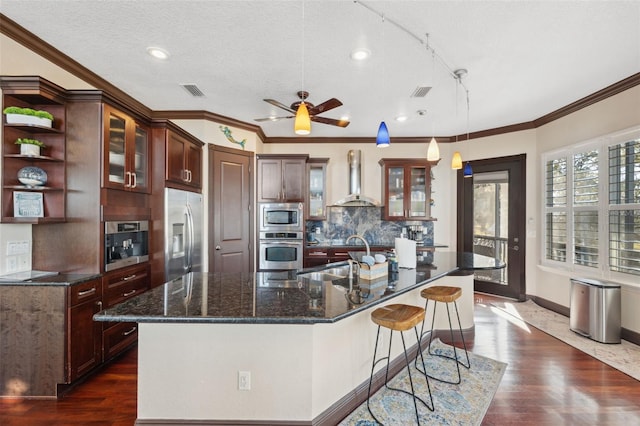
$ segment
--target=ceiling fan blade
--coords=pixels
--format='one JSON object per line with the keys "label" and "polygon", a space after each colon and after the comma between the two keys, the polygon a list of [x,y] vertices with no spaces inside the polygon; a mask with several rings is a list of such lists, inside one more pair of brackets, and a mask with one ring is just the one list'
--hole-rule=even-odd
{"label": "ceiling fan blade", "polygon": [[284,116],[282,117],[267,117],[254,119],[254,121],[260,122],[271,121],[278,121],[282,119],[286,119],[295,118],[295,116]]}
{"label": "ceiling fan blade", "polygon": [[324,102],[309,109],[309,115],[316,115],[321,113],[338,107],[342,105],[342,102],[335,98],[332,98]]}
{"label": "ceiling fan blade", "polygon": [[262,99],[266,102],[270,104],[295,114],[296,111],[285,105],[275,100],[271,99]]}
{"label": "ceiling fan blade", "polygon": [[335,119],[316,116],[310,116],[311,121],[314,121],[320,123],[332,125],[342,127],[347,127],[350,123],[349,121],[345,120],[339,120]]}

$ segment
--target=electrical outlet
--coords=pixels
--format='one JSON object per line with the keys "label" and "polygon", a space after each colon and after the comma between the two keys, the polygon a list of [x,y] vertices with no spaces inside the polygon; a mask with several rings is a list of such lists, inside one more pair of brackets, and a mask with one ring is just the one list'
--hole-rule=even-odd
{"label": "electrical outlet", "polygon": [[22,271],[26,271],[30,269],[29,263],[29,259],[30,260],[28,255],[22,255],[18,256],[18,268]]}
{"label": "electrical outlet", "polygon": [[17,271],[18,263],[17,259],[18,260],[16,256],[7,256],[7,271],[10,272],[15,272]]}
{"label": "electrical outlet", "polygon": [[16,255],[27,254],[29,251],[29,245],[30,245],[28,240],[24,240],[22,241],[13,241],[7,242],[7,255],[11,256]]}
{"label": "electrical outlet", "polygon": [[238,390],[245,390],[247,391],[251,389],[251,372],[247,371],[239,371],[238,374]]}

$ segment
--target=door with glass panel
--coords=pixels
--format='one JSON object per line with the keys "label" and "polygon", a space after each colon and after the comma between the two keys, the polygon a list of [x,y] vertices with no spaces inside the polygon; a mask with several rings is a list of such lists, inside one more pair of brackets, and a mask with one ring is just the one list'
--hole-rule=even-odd
{"label": "door with glass panel", "polygon": [[525,299],[526,286],[525,279],[525,225],[526,221],[525,190],[525,179],[526,155],[519,155],[492,159],[472,161],[473,177],[464,178],[461,170],[458,176],[458,246],[463,251],[497,258],[504,261],[507,265],[505,269],[477,271],[474,274],[474,290],[521,300]]}

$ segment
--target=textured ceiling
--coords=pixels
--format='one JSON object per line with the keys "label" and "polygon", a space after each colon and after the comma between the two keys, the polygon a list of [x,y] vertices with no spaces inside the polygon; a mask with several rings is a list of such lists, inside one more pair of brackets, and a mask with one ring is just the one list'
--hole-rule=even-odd
{"label": "textured ceiling", "polygon": [[[373,137],[381,120],[386,121],[392,138],[437,135],[447,136],[531,121],[640,71],[640,1],[383,1],[355,2],[351,0],[321,1],[139,1],[93,0],[75,1],[1,0],[0,12],[152,109],[157,110],[204,110],[253,124],[255,118],[288,114],[262,100],[269,97],[288,105],[297,99],[295,93],[302,89],[310,92],[309,102],[317,104],[336,96],[344,105],[321,115],[330,118],[350,117],[350,127],[342,128],[313,123],[311,137]],[[259,123],[268,137],[293,137],[293,120]],[[163,63],[145,54],[148,46],[161,46],[172,55]],[[373,53],[367,61],[357,63],[349,58],[351,50],[364,46]],[[196,99],[180,86],[184,83],[195,84],[206,96]],[[459,67],[469,70],[461,87],[450,73]],[[417,86],[433,86],[424,98],[409,97]],[[410,118],[401,124],[394,119],[403,113]],[[427,33],[436,57],[426,47]],[[468,128],[465,87],[469,96]]]}

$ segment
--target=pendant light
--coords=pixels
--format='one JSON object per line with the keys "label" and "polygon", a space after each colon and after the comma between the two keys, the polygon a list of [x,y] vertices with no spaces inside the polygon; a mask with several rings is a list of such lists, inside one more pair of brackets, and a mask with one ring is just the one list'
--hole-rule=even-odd
{"label": "pendant light", "polygon": [[[467,73],[466,69],[458,69],[453,72],[456,82],[457,82],[456,87],[455,96],[456,94],[456,116],[458,112],[458,85],[462,84],[461,82],[462,76]],[[459,151],[455,151],[452,158],[451,165],[452,170],[458,170],[463,168],[461,155]],[[456,136],[456,144],[458,141],[457,134]]]}
{"label": "pendant light", "polygon": [[430,161],[438,161],[440,158],[440,154],[436,139],[433,136],[431,140],[429,143],[427,153],[427,160]]}
{"label": "pendant light", "polygon": [[462,163],[461,154],[457,151],[455,151],[452,158],[451,167],[453,170],[457,170],[462,169]]}
{"label": "pendant light", "polygon": [[[427,161],[436,161],[440,160],[440,153],[438,145],[436,140],[433,135],[428,145],[427,154]],[[435,86],[435,55],[431,48],[432,54],[432,86]],[[429,41],[429,35],[427,32],[426,36],[427,42],[427,50],[430,50]],[[430,133],[434,134],[434,121],[432,118],[431,122],[432,132]]]}
{"label": "pendant light", "polygon": [[388,130],[386,125],[384,121],[383,120],[380,124],[377,135],[376,140],[376,147],[380,148],[384,148],[389,146],[390,144],[390,138]]}
{"label": "pendant light", "polygon": [[294,130],[296,134],[301,135],[306,135],[310,134],[311,123],[308,108],[303,100],[298,107],[295,118],[294,126]]}
{"label": "pendant light", "polygon": [[[294,124],[294,132],[298,135],[309,135],[311,128],[311,122],[308,110],[303,98],[297,109]],[[302,89],[304,92],[304,76],[305,54],[305,1],[303,0],[302,3]]]}
{"label": "pendant light", "polygon": [[[464,167],[463,172],[463,177],[465,178],[469,178],[473,176],[473,173],[472,168],[469,162],[467,161]],[[469,102],[469,92],[467,88],[466,90],[466,94],[467,114],[467,141],[469,141],[470,140],[469,135],[469,109],[470,111]]]}
{"label": "pendant light", "polygon": [[[376,148],[387,148],[390,144],[390,138],[388,129],[384,121],[381,121],[378,130],[376,138]],[[384,84],[386,67],[385,58],[385,47],[384,40],[385,42],[384,20],[384,16],[382,16],[382,47],[383,73],[383,82]]]}

